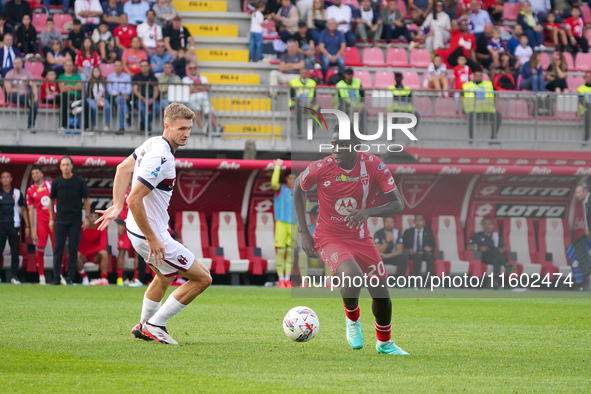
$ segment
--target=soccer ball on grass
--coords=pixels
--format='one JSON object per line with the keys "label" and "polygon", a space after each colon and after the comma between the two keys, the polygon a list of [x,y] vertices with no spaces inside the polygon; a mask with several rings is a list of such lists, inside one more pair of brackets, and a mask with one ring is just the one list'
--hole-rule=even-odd
{"label": "soccer ball on grass", "polygon": [[304,306],[293,307],[290,311],[288,311],[283,320],[283,329],[288,338],[298,342],[303,342],[308,341],[315,337],[319,328],[319,321],[315,312],[311,309]]}

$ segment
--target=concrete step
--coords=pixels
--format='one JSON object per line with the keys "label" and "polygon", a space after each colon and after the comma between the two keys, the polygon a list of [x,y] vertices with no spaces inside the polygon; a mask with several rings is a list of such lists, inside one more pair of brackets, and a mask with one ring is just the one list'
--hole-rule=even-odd
{"label": "concrete step", "polygon": [[248,62],[249,54],[248,49],[215,49],[211,46],[208,48],[200,48],[195,50],[197,58],[200,62],[205,61],[228,62]]}
{"label": "concrete step", "polygon": [[238,25],[227,25],[205,24],[185,24],[191,34],[195,38],[202,38],[225,37],[238,37]]}
{"label": "concrete step", "polygon": [[228,11],[228,3],[225,1],[208,1],[204,0],[192,1],[184,1],[174,0],[173,4],[177,11],[182,14],[184,12],[224,12]]}
{"label": "concrete step", "polygon": [[249,38],[245,37],[215,37],[197,36],[193,36],[197,48],[213,48],[226,50],[227,49],[231,49],[248,50]]}
{"label": "concrete step", "polygon": [[199,59],[200,73],[216,73],[226,76],[222,79],[227,80],[229,84],[243,84],[241,78],[236,78],[232,76],[238,75],[240,76],[244,74],[249,75],[258,75],[260,84],[265,85],[269,85],[269,75],[270,71],[279,69],[277,65],[272,65],[267,62],[258,62],[254,63],[246,62],[234,62],[212,61],[203,61]]}
{"label": "concrete step", "polygon": [[238,37],[249,37],[250,27],[250,15],[242,12],[181,12],[182,22],[185,25],[195,24],[212,25],[238,25]]}

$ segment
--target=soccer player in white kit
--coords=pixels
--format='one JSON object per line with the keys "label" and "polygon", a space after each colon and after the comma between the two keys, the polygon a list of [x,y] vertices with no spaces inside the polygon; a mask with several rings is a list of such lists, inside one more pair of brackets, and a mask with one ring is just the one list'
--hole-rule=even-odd
{"label": "soccer player in white kit", "polygon": [[[164,131],[162,136],[149,138],[116,168],[113,190],[113,205],[106,210],[97,212],[101,213],[99,231],[105,228],[118,217],[123,207],[125,195],[130,179],[133,179],[131,191],[126,201],[129,207],[129,212],[126,222],[128,234],[134,248],[156,274],[144,296],[140,322],[130,332],[138,338],[169,344],[178,344],[169,334],[166,328],[167,321],[182,310],[211,284],[211,277],[208,269],[185,247],[173,239],[167,230],[169,217],[167,212],[176,178],[175,161],[174,154],[179,147],[185,146],[189,137],[195,116],[194,112],[182,104],[172,103],[164,110]],[[174,281],[177,274],[187,279],[187,282],[173,291],[163,305],[163,297],[170,284]]]}

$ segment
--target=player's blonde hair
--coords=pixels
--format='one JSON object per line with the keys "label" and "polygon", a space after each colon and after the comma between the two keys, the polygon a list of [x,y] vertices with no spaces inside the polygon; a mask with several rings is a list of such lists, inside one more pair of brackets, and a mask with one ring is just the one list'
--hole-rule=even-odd
{"label": "player's blonde hair", "polygon": [[182,119],[193,120],[195,117],[195,113],[190,109],[184,105],[179,103],[172,103],[167,106],[164,112],[164,122],[171,124],[177,119]]}

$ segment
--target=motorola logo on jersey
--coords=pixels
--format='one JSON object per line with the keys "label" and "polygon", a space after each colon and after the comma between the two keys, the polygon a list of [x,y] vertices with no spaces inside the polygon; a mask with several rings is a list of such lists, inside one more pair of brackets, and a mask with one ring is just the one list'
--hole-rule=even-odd
{"label": "motorola logo on jersey", "polygon": [[345,197],[347,198],[342,198],[338,200],[335,204],[335,210],[340,214],[344,216],[348,215],[351,211],[357,208],[357,203],[355,199],[350,197]]}

